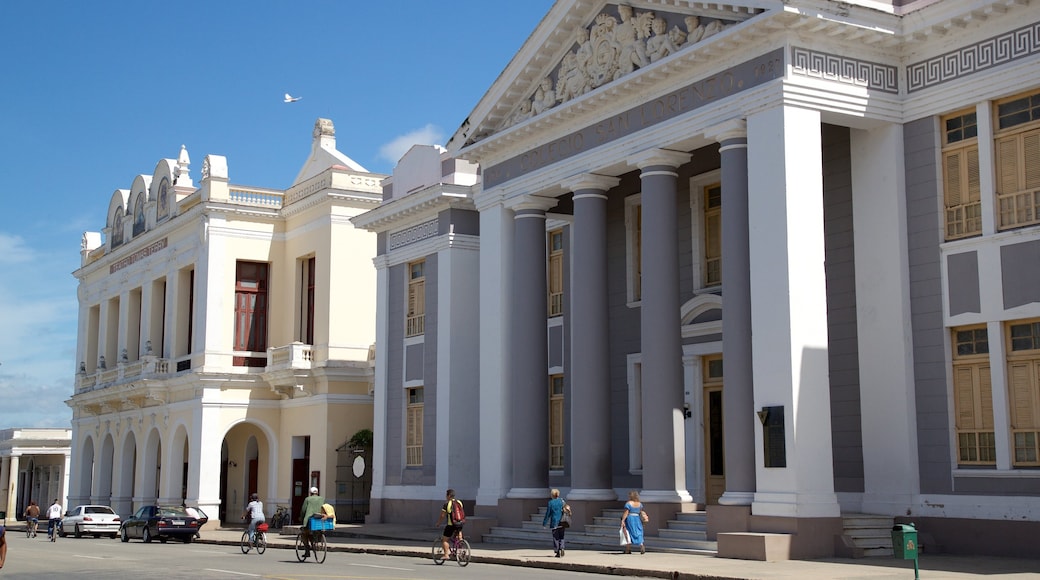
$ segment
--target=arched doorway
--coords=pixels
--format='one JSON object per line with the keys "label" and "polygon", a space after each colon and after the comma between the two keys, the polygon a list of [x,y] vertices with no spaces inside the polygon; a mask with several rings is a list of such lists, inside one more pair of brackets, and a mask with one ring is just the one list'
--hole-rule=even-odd
{"label": "arched doorway", "polygon": [[98,486],[97,497],[91,499],[92,502],[107,505],[111,505],[113,487],[114,451],[114,441],[111,434],[106,434],[101,447],[101,455],[98,467]]}
{"label": "arched doorway", "polygon": [[[90,501],[91,493],[93,482],[95,450],[94,440],[91,436],[87,436],[83,441],[82,447],[80,451],[80,467],[79,472],[80,476],[76,488],[76,495],[79,501],[86,502]],[[42,507],[45,502],[40,502]]]}
{"label": "arched doorway", "polygon": [[137,444],[136,437],[133,431],[128,431],[122,445],[119,463],[120,467],[112,504],[113,509],[123,517],[127,517],[134,512],[133,498],[136,494],[137,474],[138,467],[137,456]]}
{"label": "arched doorway", "polygon": [[259,425],[248,422],[241,422],[230,428],[224,438],[221,451],[221,498],[220,520],[236,519],[246,504],[251,493],[257,493],[265,504],[265,510],[273,514],[276,485],[272,473],[272,445],[264,429]]}

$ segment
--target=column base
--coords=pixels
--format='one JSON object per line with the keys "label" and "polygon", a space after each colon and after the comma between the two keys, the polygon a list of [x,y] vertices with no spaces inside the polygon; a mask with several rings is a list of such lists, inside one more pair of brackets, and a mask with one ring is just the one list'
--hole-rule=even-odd
{"label": "column base", "polygon": [[[692,496],[685,490],[644,490],[639,493],[640,501],[650,503],[688,503],[693,502]],[[627,502],[627,495],[625,499]]]}
{"label": "column base", "polygon": [[749,506],[753,503],[755,492],[734,492],[726,491],[718,500],[718,505],[735,506]]}
{"label": "column base", "polygon": [[543,488],[511,488],[505,498],[512,499],[533,499],[548,500],[549,496],[549,487]]}
{"label": "column base", "polygon": [[571,489],[566,496],[566,500],[581,501],[621,501],[617,494],[613,489]]}

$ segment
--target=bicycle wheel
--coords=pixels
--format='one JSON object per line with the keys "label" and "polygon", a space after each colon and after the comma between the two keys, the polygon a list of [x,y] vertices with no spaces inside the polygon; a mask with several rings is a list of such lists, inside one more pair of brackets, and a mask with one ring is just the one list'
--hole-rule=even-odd
{"label": "bicycle wheel", "polygon": [[324,563],[327,555],[327,546],[324,533],[321,533],[313,542],[313,549],[315,561],[318,563]]}
{"label": "bicycle wheel", "polygon": [[458,541],[455,554],[457,562],[460,567],[466,567],[470,562],[471,553],[470,550],[470,545],[468,540],[463,539]]}
{"label": "bicycle wheel", "polygon": [[307,548],[306,541],[302,533],[298,533],[295,544],[295,550],[296,556],[299,562],[303,562],[306,560],[306,556],[303,555],[308,552]]}
{"label": "bicycle wheel", "polygon": [[244,531],[242,535],[240,541],[240,547],[243,554],[245,554],[249,552],[251,548],[248,535],[249,537],[248,531]]}
{"label": "bicycle wheel", "polygon": [[438,538],[433,544],[432,549],[432,557],[436,565],[443,565],[445,558],[442,541]]}
{"label": "bicycle wheel", "polygon": [[255,546],[258,554],[263,554],[266,550],[267,545],[266,538],[266,533],[258,532],[256,537]]}

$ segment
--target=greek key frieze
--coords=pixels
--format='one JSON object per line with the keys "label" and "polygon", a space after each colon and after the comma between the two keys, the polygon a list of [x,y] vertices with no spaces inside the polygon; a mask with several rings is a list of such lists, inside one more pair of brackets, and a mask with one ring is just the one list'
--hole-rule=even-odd
{"label": "greek key frieze", "polygon": [[842,56],[824,53],[800,47],[792,47],[792,55],[793,73],[805,76],[860,86],[870,89],[894,94],[898,93],[898,72],[896,67]]}
{"label": "greek key frieze", "polygon": [[1035,54],[1040,53],[1040,21],[1006,33],[908,66],[907,70],[908,92],[912,92],[940,84]]}
{"label": "greek key frieze", "polygon": [[389,250],[393,250],[427,239],[434,237],[438,234],[438,220],[434,219],[404,230],[390,234],[388,242]]}

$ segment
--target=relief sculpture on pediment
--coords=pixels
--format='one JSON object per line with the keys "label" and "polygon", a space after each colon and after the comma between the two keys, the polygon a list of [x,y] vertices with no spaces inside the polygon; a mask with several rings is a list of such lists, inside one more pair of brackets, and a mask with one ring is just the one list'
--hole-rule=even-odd
{"label": "relief sculpture on pediment", "polygon": [[541,80],[532,95],[520,103],[497,129],[501,130],[525,121],[551,108],[579,97],[601,86],[704,40],[734,24],[718,20],[703,21],[696,15],[656,14],[652,11],[639,12],[626,5],[617,5],[617,15],[605,11],[597,15],[590,26],[576,29],[573,48],[564,55],[557,68]]}

